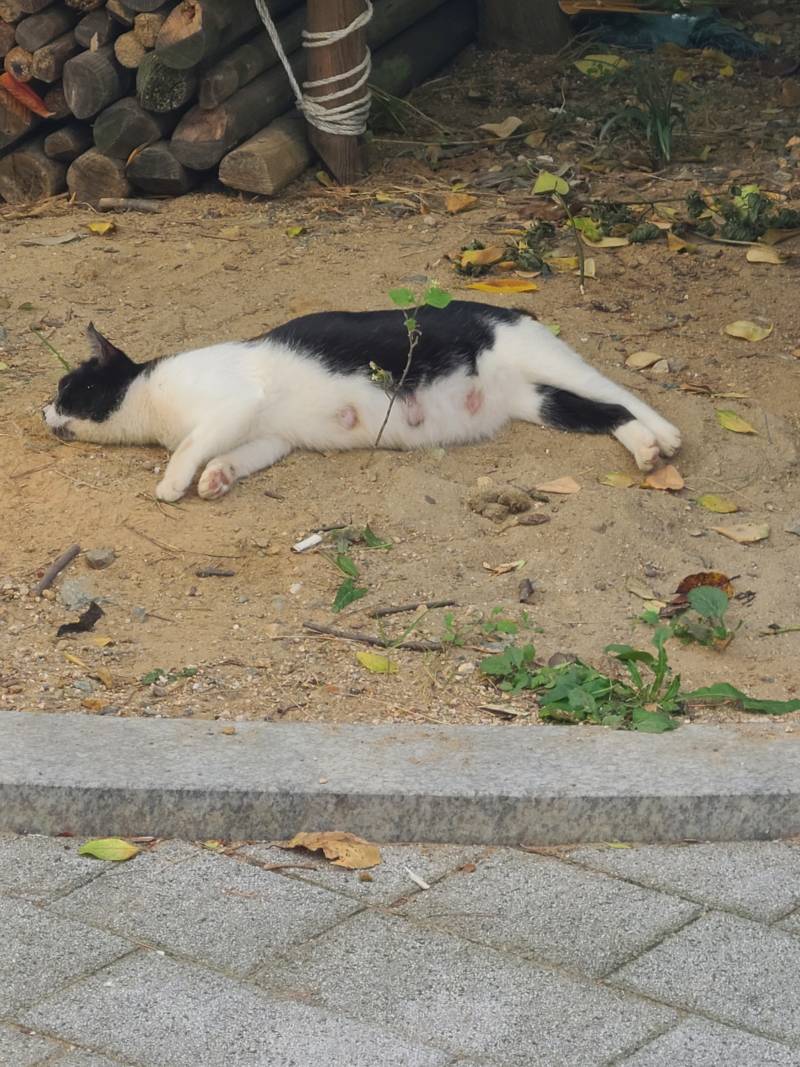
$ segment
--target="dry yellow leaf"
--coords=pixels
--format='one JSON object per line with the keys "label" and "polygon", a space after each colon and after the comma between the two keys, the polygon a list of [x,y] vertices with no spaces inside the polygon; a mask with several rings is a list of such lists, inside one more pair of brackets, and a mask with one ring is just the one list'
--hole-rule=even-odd
{"label": "dry yellow leaf", "polygon": [[730,336],[752,342],[757,342],[766,338],[772,333],[774,328],[772,324],[763,323],[759,323],[747,320],[738,320],[725,326],[724,332]]}
{"label": "dry yellow leaf", "polygon": [[581,487],[573,478],[567,476],[545,483],[536,486],[536,489],[541,492],[565,495],[570,495],[579,492]]}
{"label": "dry yellow leaf", "polygon": [[670,231],[666,235],[667,250],[680,253],[682,252],[693,253],[697,251],[697,246],[689,243],[681,239],[677,235]]}
{"label": "dry yellow leaf", "polygon": [[685,484],[684,480],[677,469],[672,465],[666,465],[653,471],[645,477],[643,487],[666,491],[677,491],[683,489]]}
{"label": "dry yellow leaf", "polygon": [[480,125],[478,129],[486,132],[499,139],[507,138],[514,134],[524,122],[516,116],[510,116],[499,123],[488,123]]}
{"label": "dry yellow leaf", "polygon": [[448,213],[455,214],[460,213],[475,207],[478,202],[478,197],[465,193],[452,193],[445,198],[445,207]]}
{"label": "dry yellow leaf", "polygon": [[725,527],[713,527],[712,529],[727,538],[741,544],[747,544],[766,539],[770,533],[770,527],[766,524],[758,524],[744,523]]}
{"label": "dry yellow leaf", "polygon": [[547,135],[546,131],[540,130],[536,130],[528,134],[524,139],[524,144],[529,147],[536,148],[540,147],[544,142]]}
{"label": "dry yellow leaf", "polygon": [[503,258],[504,254],[504,249],[498,246],[491,246],[487,248],[462,251],[460,262],[462,267],[471,266],[490,266],[500,262]]}
{"label": "dry yellow leaf", "polygon": [[572,271],[579,268],[579,258],[576,256],[545,256],[544,260],[549,268],[559,273]]}
{"label": "dry yellow leaf", "polygon": [[114,682],[113,677],[109,671],[103,668],[93,668],[91,672],[90,676],[99,680],[106,689],[110,689],[114,687]]}
{"label": "dry yellow leaf", "polygon": [[310,851],[322,851],[325,857],[334,864],[349,869],[366,869],[375,867],[382,862],[379,847],[349,833],[336,831],[318,832],[300,832],[288,841],[274,843],[284,849],[304,848]]}
{"label": "dry yellow leaf", "polygon": [[602,237],[598,240],[592,240],[588,239],[585,233],[581,233],[581,238],[586,244],[594,248],[613,248],[626,246],[630,244],[629,239],[625,237],[618,237],[610,236]]}
{"label": "dry yellow leaf", "polygon": [[358,651],[356,655],[357,660],[368,670],[373,673],[390,674],[398,673],[398,666],[396,662],[390,659],[388,655],[381,653],[377,653],[362,651]]}
{"label": "dry yellow leaf", "polygon": [[761,240],[764,244],[771,245],[777,244],[800,235],[800,228],[793,228],[791,229],[769,229],[762,235]]}
{"label": "dry yellow leaf", "polygon": [[484,292],[513,294],[538,291],[539,287],[533,282],[512,278],[497,278],[469,284],[466,288]]}
{"label": "dry yellow leaf", "polygon": [[79,657],[71,653],[65,651],[63,654],[65,659],[69,662],[89,672],[90,668],[89,665]]}
{"label": "dry yellow leaf", "polygon": [[626,366],[635,369],[643,369],[653,365],[662,359],[661,355],[657,353],[649,351],[639,351],[630,355],[626,360]]}
{"label": "dry yellow leaf", "polygon": [[583,74],[596,79],[608,76],[616,71],[627,68],[629,64],[622,56],[611,53],[605,54],[590,54],[574,62],[575,67]]}
{"label": "dry yellow leaf", "polygon": [[630,577],[626,579],[625,589],[629,592],[641,599],[647,601],[651,601],[657,599],[656,595],[648,586],[634,577]]}
{"label": "dry yellow leaf", "polygon": [[611,472],[597,478],[600,484],[613,487],[628,488],[635,484],[635,479],[631,476],[623,472]]}
{"label": "dry yellow leaf", "polygon": [[786,262],[786,257],[775,248],[767,245],[755,245],[747,249],[746,260],[751,263],[782,264]]}
{"label": "dry yellow leaf", "polygon": [[697,504],[711,512],[724,514],[737,512],[739,510],[737,505],[733,502],[715,494],[705,494],[697,498]]}
{"label": "dry yellow leaf", "polygon": [[103,221],[95,221],[87,224],[87,229],[91,232],[98,235],[105,235],[114,232],[116,229],[116,223],[110,220],[105,220]]}
{"label": "dry yellow leaf", "polygon": [[736,413],[732,411],[723,409],[716,410],[716,420],[721,427],[735,433],[748,434],[756,434],[757,432],[752,425]]}
{"label": "dry yellow leaf", "polygon": [[97,647],[103,648],[114,644],[115,643],[114,639],[108,636],[97,635],[89,638],[89,643]]}

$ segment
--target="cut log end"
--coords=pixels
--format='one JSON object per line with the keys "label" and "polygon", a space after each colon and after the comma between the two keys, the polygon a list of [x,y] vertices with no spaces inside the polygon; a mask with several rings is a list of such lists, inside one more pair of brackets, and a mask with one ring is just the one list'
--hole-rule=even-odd
{"label": "cut log end", "polygon": [[130,194],[131,186],[125,174],[125,166],[123,161],[104,156],[93,147],[73,161],[67,172],[66,180],[69,191],[79,203],[94,205],[102,198],[109,197],[125,198]]}
{"label": "cut log end", "polygon": [[65,167],[63,163],[47,157],[43,150],[41,141],[37,140],[29,143],[11,152],[0,160],[0,195],[7,201],[14,204],[33,203],[57,194],[65,188]]}

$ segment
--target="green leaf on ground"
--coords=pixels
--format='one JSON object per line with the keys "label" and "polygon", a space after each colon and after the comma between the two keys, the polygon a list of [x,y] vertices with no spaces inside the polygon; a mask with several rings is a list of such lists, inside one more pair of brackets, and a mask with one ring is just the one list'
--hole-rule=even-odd
{"label": "green leaf on ground", "polygon": [[141,851],[139,847],[126,840],[119,838],[106,838],[104,839],[94,839],[87,842],[78,849],[79,855],[86,855],[103,860],[115,862],[121,862],[129,860],[134,857]]}
{"label": "green leaf on ground", "polygon": [[338,613],[348,606],[352,603],[360,599],[367,594],[367,588],[357,587],[353,578],[347,578],[337,589],[332,607],[333,612]]}
{"label": "green leaf on ground", "polygon": [[795,699],[783,701],[777,700],[763,700],[749,697],[729,683],[716,683],[710,686],[704,687],[682,694],[682,699],[688,702],[712,705],[730,703],[746,711],[750,711],[776,715],[786,714],[800,710],[800,699]]}

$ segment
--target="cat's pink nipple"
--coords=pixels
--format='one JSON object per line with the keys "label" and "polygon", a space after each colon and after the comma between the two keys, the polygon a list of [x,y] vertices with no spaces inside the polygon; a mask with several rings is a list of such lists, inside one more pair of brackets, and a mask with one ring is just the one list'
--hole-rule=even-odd
{"label": "cat's pink nipple", "polygon": [[474,387],[467,392],[465,399],[465,407],[468,413],[474,415],[479,412],[483,404],[483,394],[481,389]]}
{"label": "cat's pink nipple", "polygon": [[347,405],[338,412],[338,418],[342,426],[347,429],[352,429],[358,424],[358,415],[354,405]]}

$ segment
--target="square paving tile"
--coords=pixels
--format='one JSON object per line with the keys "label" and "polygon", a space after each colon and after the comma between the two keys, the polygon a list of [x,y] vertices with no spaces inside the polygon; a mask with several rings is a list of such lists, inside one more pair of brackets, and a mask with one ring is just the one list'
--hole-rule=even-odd
{"label": "square paving tile", "polygon": [[54,1056],[62,1050],[63,1046],[36,1034],[31,1034],[24,1030],[0,1024],[0,1064],[4,1067],[38,1067],[46,1058]]}
{"label": "square paving tile", "polygon": [[21,1020],[27,1025],[42,1027],[68,1040],[79,1041],[147,1067],[374,1067],[447,1067],[448,1056],[371,1028],[360,1021],[336,1017],[311,1005],[272,998],[261,990],[193,964],[176,961],[153,951],[141,951],[40,1003]]}
{"label": "square paving tile", "polygon": [[419,1042],[434,1044],[459,1056],[509,1067],[593,1067],[639,1043],[675,1018],[673,1012],[635,998],[618,997],[614,991],[542,969],[530,963],[370,909],[342,924],[324,938],[324,943],[302,946],[270,962],[257,979],[276,995],[308,998],[325,1007],[380,1027],[392,1028]]}
{"label": "square paving tile", "polygon": [[680,894],[712,906],[739,912],[755,919],[774,920],[800,904],[800,848],[780,842],[723,842],[674,846],[643,846],[621,849],[579,849],[569,853],[572,859],[593,868],[628,879],[649,887]]}
{"label": "square paving tile", "polygon": [[658,1037],[630,1056],[621,1061],[619,1067],[800,1067],[800,1052],[770,1040],[701,1019],[688,1019],[675,1028]]}
{"label": "square paving tile", "polygon": [[708,913],[615,973],[608,981],[678,1006],[698,1011],[734,1026],[741,1026],[769,1037],[800,1042],[800,937],[725,913]]}
{"label": "square paving tile", "polygon": [[20,1007],[31,1003],[68,981],[102,966],[133,948],[131,943],[113,935],[56,915],[28,901],[11,897],[0,897],[0,1014],[5,1015]]}
{"label": "square paving tile", "polygon": [[273,952],[313,937],[360,907],[355,900],[267,871],[233,858],[198,850],[187,861],[158,866],[141,864],[139,857],[54,903],[51,907],[63,915],[79,916],[115,931],[215,965],[236,974],[246,974]]}
{"label": "square paving tile", "polygon": [[544,856],[502,848],[480,863],[473,872],[452,874],[429,891],[414,897],[402,910],[410,918],[469,939],[529,956],[543,962],[565,966],[592,976],[602,976],[699,913],[699,906]]}
{"label": "square paving tile", "polygon": [[53,838],[36,835],[16,835],[0,834],[0,892],[8,892],[35,898],[41,898],[79,886],[93,879],[105,868],[112,866],[78,854],[79,841],[75,839]]}

